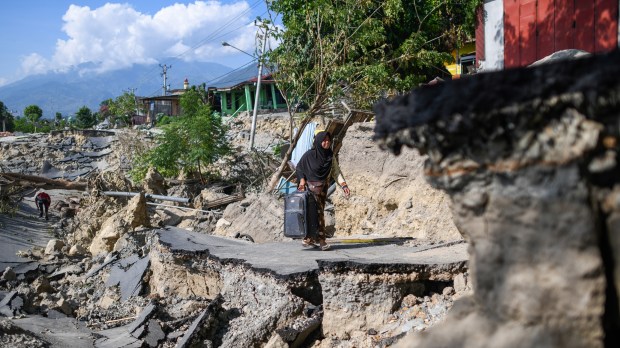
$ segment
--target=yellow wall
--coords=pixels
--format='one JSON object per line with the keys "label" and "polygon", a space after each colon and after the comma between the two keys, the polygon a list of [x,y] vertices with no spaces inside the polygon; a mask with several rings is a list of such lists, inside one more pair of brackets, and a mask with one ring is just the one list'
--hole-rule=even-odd
{"label": "yellow wall", "polygon": [[[445,67],[452,76],[458,76],[462,73],[460,64],[456,64],[457,50],[452,50],[451,54],[455,62],[445,63]],[[476,49],[474,41],[465,44],[459,48],[458,53],[461,56],[468,54],[475,53],[475,49]]]}

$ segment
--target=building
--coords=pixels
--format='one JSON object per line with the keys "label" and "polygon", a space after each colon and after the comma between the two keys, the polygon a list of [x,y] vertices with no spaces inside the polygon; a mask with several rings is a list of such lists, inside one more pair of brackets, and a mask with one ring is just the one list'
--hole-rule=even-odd
{"label": "building", "polygon": [[178,116],[181,114],[180,99],[181,95],[189,88],[189,82],[187,78],[184,81],[184,85],[183,89],[177,89],[169,90],[166,95],[160,96],[140,98],[140,101],[143,105],[145,110],[147,110],[147,115],[142,119],[144,123],[149,123],[153,124],[156,120],[157,115],[160,114],[171,116]]}
{"label": "building", "polygon": [[476,31],[476,60],[480,71],[497,70],[528,65],[555,52],[567,49],[577,49],[593,53],[601,53],[610,51],[619,47],[620,28],[618,24],[620,0],[485,0],[479,16],[479,24]]}
{"label": "building", "polygon": [[[234,115],[244,111],[253,111],[256,89],[258,68],[254,65],[249,66],[232,72],[219,79],[207,84],[209,91],[214,93],[215,109],[225,115]],[[261,78],[261,83],[259,96],[258,111],[265,110],[275,111],[280,110],[286,110],[286,103],[280,91],[277,87],[275,82],[269,69],[264,68]]]}
{"label": "building", "polygon": [[446,63],[445,66],[447,70],[451,75],[453,79],[458,78],[462,75],[466,75],[475,73],[475,58],[476,46],[474,42],[468,42],[454,50],[451,52],[454,62]]}

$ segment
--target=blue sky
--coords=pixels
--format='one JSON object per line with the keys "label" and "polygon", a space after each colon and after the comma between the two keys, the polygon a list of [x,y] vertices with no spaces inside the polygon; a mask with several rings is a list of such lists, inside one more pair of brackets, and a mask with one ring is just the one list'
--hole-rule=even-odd
{"label": "blue sky", "polygon": [[[53,71],[62,71],[87,62],[90,69],[102,72],[126,67],[137,64],[165,63],[165,58],[178,58],[190,61],[196,60],[219,63],[234,68],[249,62],[251,58],[230,47],[222,47],[220,42],[225,41],[242,50],[252,53],[256,48],[256,27],[253,23],[257,16],[267,17],[265,0],[177,1],[147,0],[131,0],[124,2],[85,0],[13,0],[2,3],[0,9],[0,87],[28,76]],[[272,48],[277,44],[270,41]]]}

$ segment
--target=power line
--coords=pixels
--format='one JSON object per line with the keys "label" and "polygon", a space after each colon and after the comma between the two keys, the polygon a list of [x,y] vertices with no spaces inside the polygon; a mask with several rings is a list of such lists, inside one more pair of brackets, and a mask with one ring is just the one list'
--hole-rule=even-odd
{"label": "power line", "polygon": [[[214,31],[205,38],[200,41],[195,45],[189,49],[182,53],[176,56],[175,58],[178,58],[186,54],[191,51],[196,49],[204,45],[217,37],[213,37],[227,27],[231,25],[238,19],[248,13],[257,6],[262,1],[258,0],[246,10],[230,20],[222,26]],[[245,25],[242,26],[237,28],[245,26]]]}
{"label": "power line", "polygon": [[[253,20],[226,32],[220,33],[222,31],[234,23],[239,19],[249,13],[261,3],[261,0],[257,0],[247,9],[236,16],[230,19],[230,20],[198,42],[197,44],[180,54],[172,58],[179,58],[185,55],[189,52],[195,50],[200,47],[219,38],[237,30],[253,22]],[[138,86],[142,85],[145,81],[149,79],[151,74],[158,68],[154,66],[152,69],[146,72],[143,76],[137,83]],[[154,92],[150,95],[153,95],[158,92]],[[263,15],[267,12],[262,12],[264,13],[260,15]],[[219,36],[216,36],[219,32]]]}
{"label": "power line", "polygon": [[[213,78],[204,82],[206,84],[216,81],[224,77],[232,74],[247,67],[251,64],[257,60],[258,59],[254,59],[249,62],[226,73],[219,76]],[[158,89],[149,94],[149,96],[153,96],[159,91],[159,87]],[[207,87],[209,87],[208,84]],[[222,81],[225,82],[227,81]]]}

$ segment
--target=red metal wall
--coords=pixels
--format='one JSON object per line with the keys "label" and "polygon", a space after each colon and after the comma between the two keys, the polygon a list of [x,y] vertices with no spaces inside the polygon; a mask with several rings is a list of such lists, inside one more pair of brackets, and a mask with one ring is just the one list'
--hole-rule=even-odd
{"label": "red metal wall", "polygon": [[609,51],[618,47],[618,0],[504,0],[504,64],[505,68],[528,65],[554,52],[565,49],[574,48],[596,53]]}

